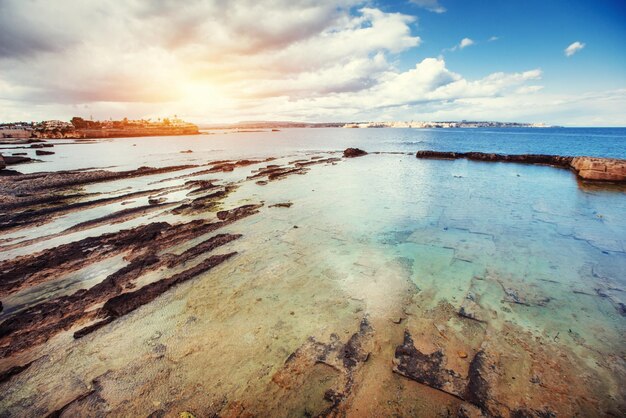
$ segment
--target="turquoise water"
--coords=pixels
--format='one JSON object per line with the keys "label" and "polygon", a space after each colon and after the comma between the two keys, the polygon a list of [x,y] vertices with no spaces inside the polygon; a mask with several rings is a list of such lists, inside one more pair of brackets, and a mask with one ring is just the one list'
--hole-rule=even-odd
{"label": "turquoise water", "polygon": [[[626,293],[626,194],[623,190],[580,184],[571,171],[542,166],[416,159],[413,154],[418,149],[626,156],[625,129],[446,130],[359,129],[308,129],[258,133],[235,133],[175,138],[129,138],[95,144],[58,146],[47,162],[26,166],[31,170],[106,166],[129,167],[167,165],[231,158],[278,156],[277,165],[310,155],[311,150],[334,151],[353,145],[371,151],[412,152],[406,154],[374,154],[329,165],[312,166],[310,172],[260,186],[245,178],[259,165],[193,178],[237,182],[240,186],[224,203],[225,207],[264,201],[262,212],[221,230],[245,235],[225,248],[240,254],[216,269],[176,288],[151,303],[80,340],[72,340],[70,332],[54,338],[32,356],[46,356],[20,376],[0,405],[11,415],[52,409],[81,394],[97,377],[106,412],[116,416],[143,415],[162,409],[171,417],[186,409],[205,417],[216,411],[226,416],[237,416],[240,407],[257,416],[301,416],[306,412],[319,412],[328,405],[322,394],[335,384],[337,371],[303,367],[291,387],[277,387],[272,377],[283,370],[286,358],[312,338],[327,342],[333,333],[344,342],[367,316],[374,330],[368,346],[372,356],[353,376],[355,384],[348,396],[347,416],[442,416],[460,401],[391,372],[393,353],[407,330],[423,353],[443,350],[447,367],[465,377],[473,355],[482,349],[495,359],[492,395],[509,408],[549,409],[561,416],[607,415],[624,407],[626,320],[621,312]],[[40,288],[18,293],[3,301],[6,315],[43,299],[92,285],[125,264],[121,257],[111,259]],[[48,240],[26,247],[0,252],[5,258],[154,220],[183,221],[189,218],[155,214],[125,222]],[[118,204],[65,216],[43,226],[13,233],[14,242],[60,231],[76,223],[121,209]],[[189,171],[89,186],[86,191],[116,193],[148,189],[161,179],[160,187],[180,184],[186,180],[166,179],[195,171]],[[271,203],[293,202],[292,208],[270,208]],[[155,355],[155,345],[166,347],[165,354]],[[171,193],[169,200],[185,199],[182,193]],[[80,415],[82,404],[65,415]],[[194,217],[211,219],[214,213],[203,213]],[[461,310],[475,319],[459,317]],[[144,198],[126,207],[146,203]],[[160,270],[151,276],[170,274]]]}

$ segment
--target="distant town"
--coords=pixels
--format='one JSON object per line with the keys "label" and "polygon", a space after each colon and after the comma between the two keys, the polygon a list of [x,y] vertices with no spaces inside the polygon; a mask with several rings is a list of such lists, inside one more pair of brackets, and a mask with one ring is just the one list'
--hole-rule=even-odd
{"label": "distant town", "polygon": [[[130,120],[126,118],[119,120],[96,121],[79,117],[73,117],[69,122],[58,120],[50,120],[38,122],[22,122],[0,123],[0,138],[19,138],[23,139],[34,138],[42,139],[65,138],[73,138],[77,139],[146,136],[173,135],[188,135],[200,133],[197,125],[182,120],[176,117],[159,119],[155,121],[148,119]],[[367,122],[330,122],[316,123],[281,121],[257,121],[241,122],[230,124],[214,124],[201,126],[205,129],[210,130],[225,129],[268,129],[291,128],[326,128],[330,127],[341,128],[542,128],[551,126],[541,123],[528,123],[485,121],[464,121],[407,121]]]}
{"label": "distant town", "polygon": [[492,121],[464,121],[410,121],[362,122],[328,122],[314,123],[282,121],[248,121],[229,124],[214,124],[200,126],[204,129],[264,129],[297,128],[327,128],[331,127],[340,128],[538,128],[553,127],[550,125],[539,123],[502,122]]}
{"label": "distant town", "polygon": [[38,122],[22,122],[0,123],[0,138],[33,139],[76,138],[74,139],[95,138],[126,137],[172,135],[187,135],[199,133],[198,126],[184,121],[176,117],[159,119],[155,122],[149,119],[131,120],[126,118],[119,120],[96,121],[84,119],[80,117],[74,117],[68,122],[57,120],[50,120]]}

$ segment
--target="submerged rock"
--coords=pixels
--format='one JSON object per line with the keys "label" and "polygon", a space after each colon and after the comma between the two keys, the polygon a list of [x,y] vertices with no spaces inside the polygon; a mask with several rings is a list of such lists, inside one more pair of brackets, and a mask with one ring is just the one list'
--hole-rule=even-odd
{"label": "submerged rock", "polygon": [[343,157],[346,158],[351,158],[363,156],[368,154],[367,152],[362,150],[358,148],[347,148],[343,153]]}

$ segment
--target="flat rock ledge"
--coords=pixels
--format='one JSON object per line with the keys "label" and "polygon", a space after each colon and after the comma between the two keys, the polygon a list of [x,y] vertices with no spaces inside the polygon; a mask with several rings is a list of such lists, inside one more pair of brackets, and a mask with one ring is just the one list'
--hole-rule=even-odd
{"label": "flat rock ledge", "polygon": [[425,150],[416,152],[416,158],[425,159],[467,159],[476,161],[497,162],[507,162],[531,164],[549,165],[573,170],[582,180],[593,181],[602,181],[626,183],[626,160],[620,159],[593,157],[582,156],[578,157],[552,155],[534,154],[525,154],[513,155],[489,153],[473,152],[462,153],[458,152],[445,152]]}

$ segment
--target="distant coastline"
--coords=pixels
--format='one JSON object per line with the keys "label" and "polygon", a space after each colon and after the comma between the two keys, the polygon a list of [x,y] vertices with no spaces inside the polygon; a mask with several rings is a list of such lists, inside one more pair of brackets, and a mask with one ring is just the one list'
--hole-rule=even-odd
{"label": "distant coastline", "polygon": [[159,136],[192,135],[199,134],[198,126],[176,118],[159,120],[155,122],[150,120],[131,120],[125,119],[117,121],[98,121],[86,120],[79,117],[75,117],[69,122],[57,120],[50,120],[39,122],[22,122],[0,123],[0,139],[20,140],[39,139],[88,139],[134,137]]}
{"label": "distant coastline", "polygon": [[255,129],[276,129],[299,128],[419,128],[427,129],[432,128],[550,128],[558,126],[541,123],[504,122],[492,121],[471,121],[463,120],[461,121],[379,121],[351,122],[320,122],[316,123],[283,121],[246,121],[228,124],[208,124],[200,125],[201,129],[209,130],[240,129],[250,130]]}

